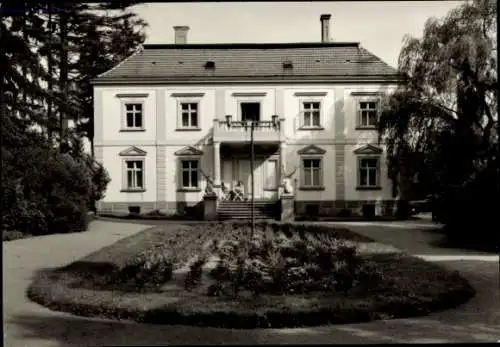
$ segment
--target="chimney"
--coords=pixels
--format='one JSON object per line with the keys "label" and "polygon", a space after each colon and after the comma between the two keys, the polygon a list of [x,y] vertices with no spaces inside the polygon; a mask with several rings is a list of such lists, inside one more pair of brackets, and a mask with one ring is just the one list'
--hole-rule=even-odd
{"label": "chimney", "polygon": [[330,28],[329,30],[331,14],[323,14],[320,16],[321,26],[321,42],[324,43],[328,43],[330,40]]}
{"label": "chimney", "polygon": [[187,34],[190,28],[188,27],[190,26],[174,26],[175,35],[175,39],[174,43],[177,44],[187,44]]}

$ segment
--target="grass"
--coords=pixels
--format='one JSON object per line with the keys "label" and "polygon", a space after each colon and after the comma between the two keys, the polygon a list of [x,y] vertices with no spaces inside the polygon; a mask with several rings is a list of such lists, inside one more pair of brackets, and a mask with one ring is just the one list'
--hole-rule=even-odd
{"label": "grass", "polygon": [[[170,224],[166,226],[153,228],[121,240],[63,268],[42,271],[38,273],[28,291],[28,296],[33,300],[54,310],[65,311],[84,316],[99,316],[116,319],[130,319],[140,322],[167,324],[185,324],[237,328],[312,326],[324,324],[346,323],[422,315],[432,311],[453,307],[464,302],[474,295],[474,290],[456,273],[451,273],[437,265],[397,252],[394,248],[376,243],[347,229],[313,225],[297,227],[312,233],[326,233],[352,244],[356,244],[364,260],[373,264],[382,276],[383,283],[367,295],[348,295],[337,293],[316,293],[312,295],[262,295],[256,298],[244,296],[236,298],[210,297],[198,290],[186,291],[182,285],[182,279],[175,277],[158,291],[137,291],[103,285],[108,277],[132,263],[138,252],[160,245],[167,245],[172,252],[173,266],[178,270],[202,250],[206,244],[215,238],[234,240],[249,232],[249,223],[204,223],[199,225]],[[267,228],[295,230],[296,226],[272,223]],[[259,224],[260,229],[267,224]]]}

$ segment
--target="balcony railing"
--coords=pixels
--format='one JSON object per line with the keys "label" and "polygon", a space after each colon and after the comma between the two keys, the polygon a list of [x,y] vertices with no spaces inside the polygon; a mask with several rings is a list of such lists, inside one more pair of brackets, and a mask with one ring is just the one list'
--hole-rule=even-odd
{"label": "balcony railing", "polygon": [[228,115],[224,121],[218,119],[214,119],[214,141],[221,142],[246,142],[250,141],[250,129],[253,122],[254,129],[254,142],[278,142],[284,138],[283,131],[284,133],[284,118],[278,119],[278,116],[273,116],[271,121],[233,121],[231,115]]}

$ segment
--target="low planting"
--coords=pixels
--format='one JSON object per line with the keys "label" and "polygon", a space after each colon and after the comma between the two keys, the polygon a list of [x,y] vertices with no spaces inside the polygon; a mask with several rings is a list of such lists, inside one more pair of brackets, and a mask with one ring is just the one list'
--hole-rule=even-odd
{"label": "low planting", "polygon": [[200,213],[193,212],[189,213],[181,214],[177,213],[173,214],[167,214],[162,212],[158,210],[154,210],[146,213],[118,213],[100,212],[99,215],[100,217],[111,218],[125,219],[134,220],[162,220],[185,221],[196,221],[201,219]]}
{"label": "low planting", "polygon": [[41,271],[27,292],[30,298],[50,308],[79,314],[166,324],[187,324],[239,328],[298,326],[367,321],[375,319],[421,315],[431,311],[456,306],[474,295],[474,291],[458,274],[449,272],[440,267],[398,252],[393,248],[376,243],[345,228],[333,228],[329,226],[269,223],[257,223],[255,235],[251,235],[249,222],[235,223],[171,224],[167,226],[152,228],[111,245],[63,268]]}

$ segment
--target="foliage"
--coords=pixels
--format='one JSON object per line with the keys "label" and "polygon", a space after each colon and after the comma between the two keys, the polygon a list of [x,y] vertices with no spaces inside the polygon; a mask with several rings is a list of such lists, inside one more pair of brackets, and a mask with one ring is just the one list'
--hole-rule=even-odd
{"label": "foliage", "polygon": [[12,241],[19,239],[22,239],[30,236],[31,235],[27,235],[19,231],[9,231],[3,230],[2,233],[2,240],[3,242]]}
{"label": "foliage", "polygon": [[211,276],[218,281],[215,285],[209,288],[208,295],[229,295],[238,296],[241,290],[248,290],[256,296],[265,293],[276,295],[291,294],[300,294],[318,291],[327,292],[342,292],[346,293],[354,289],[360,283],[359,276],[364,270],[362,263],[356,253],[355,247],[344,242],[330,237],[326,234],[313,235],[303,231],[284,232],[276,234],[270,231],[265,232],[251,239],[224,243],[217,251],[219,263],[211,272]]}
{"label": "foliage", "polygon": [[81,231],[86,229],[88,205],[91,201],[102,197],[109,179],[105,170],[96,164],[90,156],[82,152],[69,154],[64,154],[51,147],[48,140],[35,131],[29,131],[23,121],[16,118],[5,118],[1,120],[4,125],[2,155],[2,197],[1,202],[2,212],[2,230],[18,230],[26,234],[38,235],[59,232]]}
{"label": "foliage", "polygon": [[0,41],[2,48],[0,55],[0,65],[7,67],[2,72],[2,96],[6,114],[22,118],[37,126],[51,139],[56,132],[62,135],[66,126],[63,120],[73,120],[79,135],[93,139],[93,107],[91,79],[108,70],[136,51],[145,38],[143,30],[147,24],[127,9],[132,5],[126,2],[111,5],[107,3],[44,3],[4,1],[0,5],[0,12],[2,16]]}
{"label": "foliage", "polygon": [[[432,18],[427,21],[422,39],[407,37],[400,54],[399,67],[402,75],[406,77],[406,83],[385,101],[379,123],[379,139],[387,144],[391,178],[397,179],[401,203],[413,198],[423,198],[413,195],[417,192],[424,196],[428,194],[439,194],[447,196],[461,197],[460,204],[473,205],[487,195],[489,190],[500,191],[498,185],[498,135],[494,130],[498,124],[497,105],[496,14],[496,2],[489,0],[477,0],[465,3],[451,12],[442,20]],[[455,216],[465,219],[477,219],[484,215],[468,213]],[[454,212],[454,204],[449,204],[444,207],[450,217]],[[488,179],[488,183],[477,184],[480,176],[482,180]],[[471,187],[482,188],[473,194]],[[444,202],[453,202],[452,198],[445,198]]]}
{"label": "foliage", "polygon": [[[182,283],[176,281],[176,276],[158,291],[132,286],[126,281],[109,286],[100,286],[96,278],[137,263],[137,254],[152,249],[160,253],[167,249],[174,268],[178,268],[197,255],[202,254],[208,241],[216,239],[237,241],[248,234],[249,223],[202,223],[170,224],[148,229],[121,240],[63,268],[43,270],[36,274],[27,294],[30,299],[52,309],[87,316],[97,316],[121,320],[125,318],[144,323],[193,325],[232,328],[278,328],[350,323],[391,318],[399,318],[425,315],[430,312],[454,307],[465,302],[474,295],[474,289],[460,276],[436,264],[402,254],[388,253],[371,254],[358,252],[363,264],[356,279],[360,282],[346,294],[333,291],[286,295],[275,295],[263,293],[256,297],[244,295],[233,297],[230,288],[221,287],[231,296],[216,291],[220,289],[212,285],[212,296],[207,296],[205,283],[187,293]],[[272,235],[279,235],[283,241],[302,240],[301,235],[323,235],[317,240],[318,244],[328,244],[340,236],[344,238],[366,243],[366,239],[355,239],[355,234],[344,229],[313,225],[285,225],[274,223],[256,223],[259,233],[266,232]],[[303,271],[299,268],[294,272],[290,272],[292,278],[301,278]],[[213,249],[225,247],[223,243],[216,243]],[[346,251],[347,258],[352,252]]]}
{"label": "foliage", "polygon": [[108,284],[113,285],[124,283],[131,285],[138,289],[143,289],[147,287],[159,288],[163,284],[171,279],[173,270],[172,259],[172,255],[165,247],[157,246],[146,250],[139,253],[131,264],[122,269],[115,277],[114,275]]}

